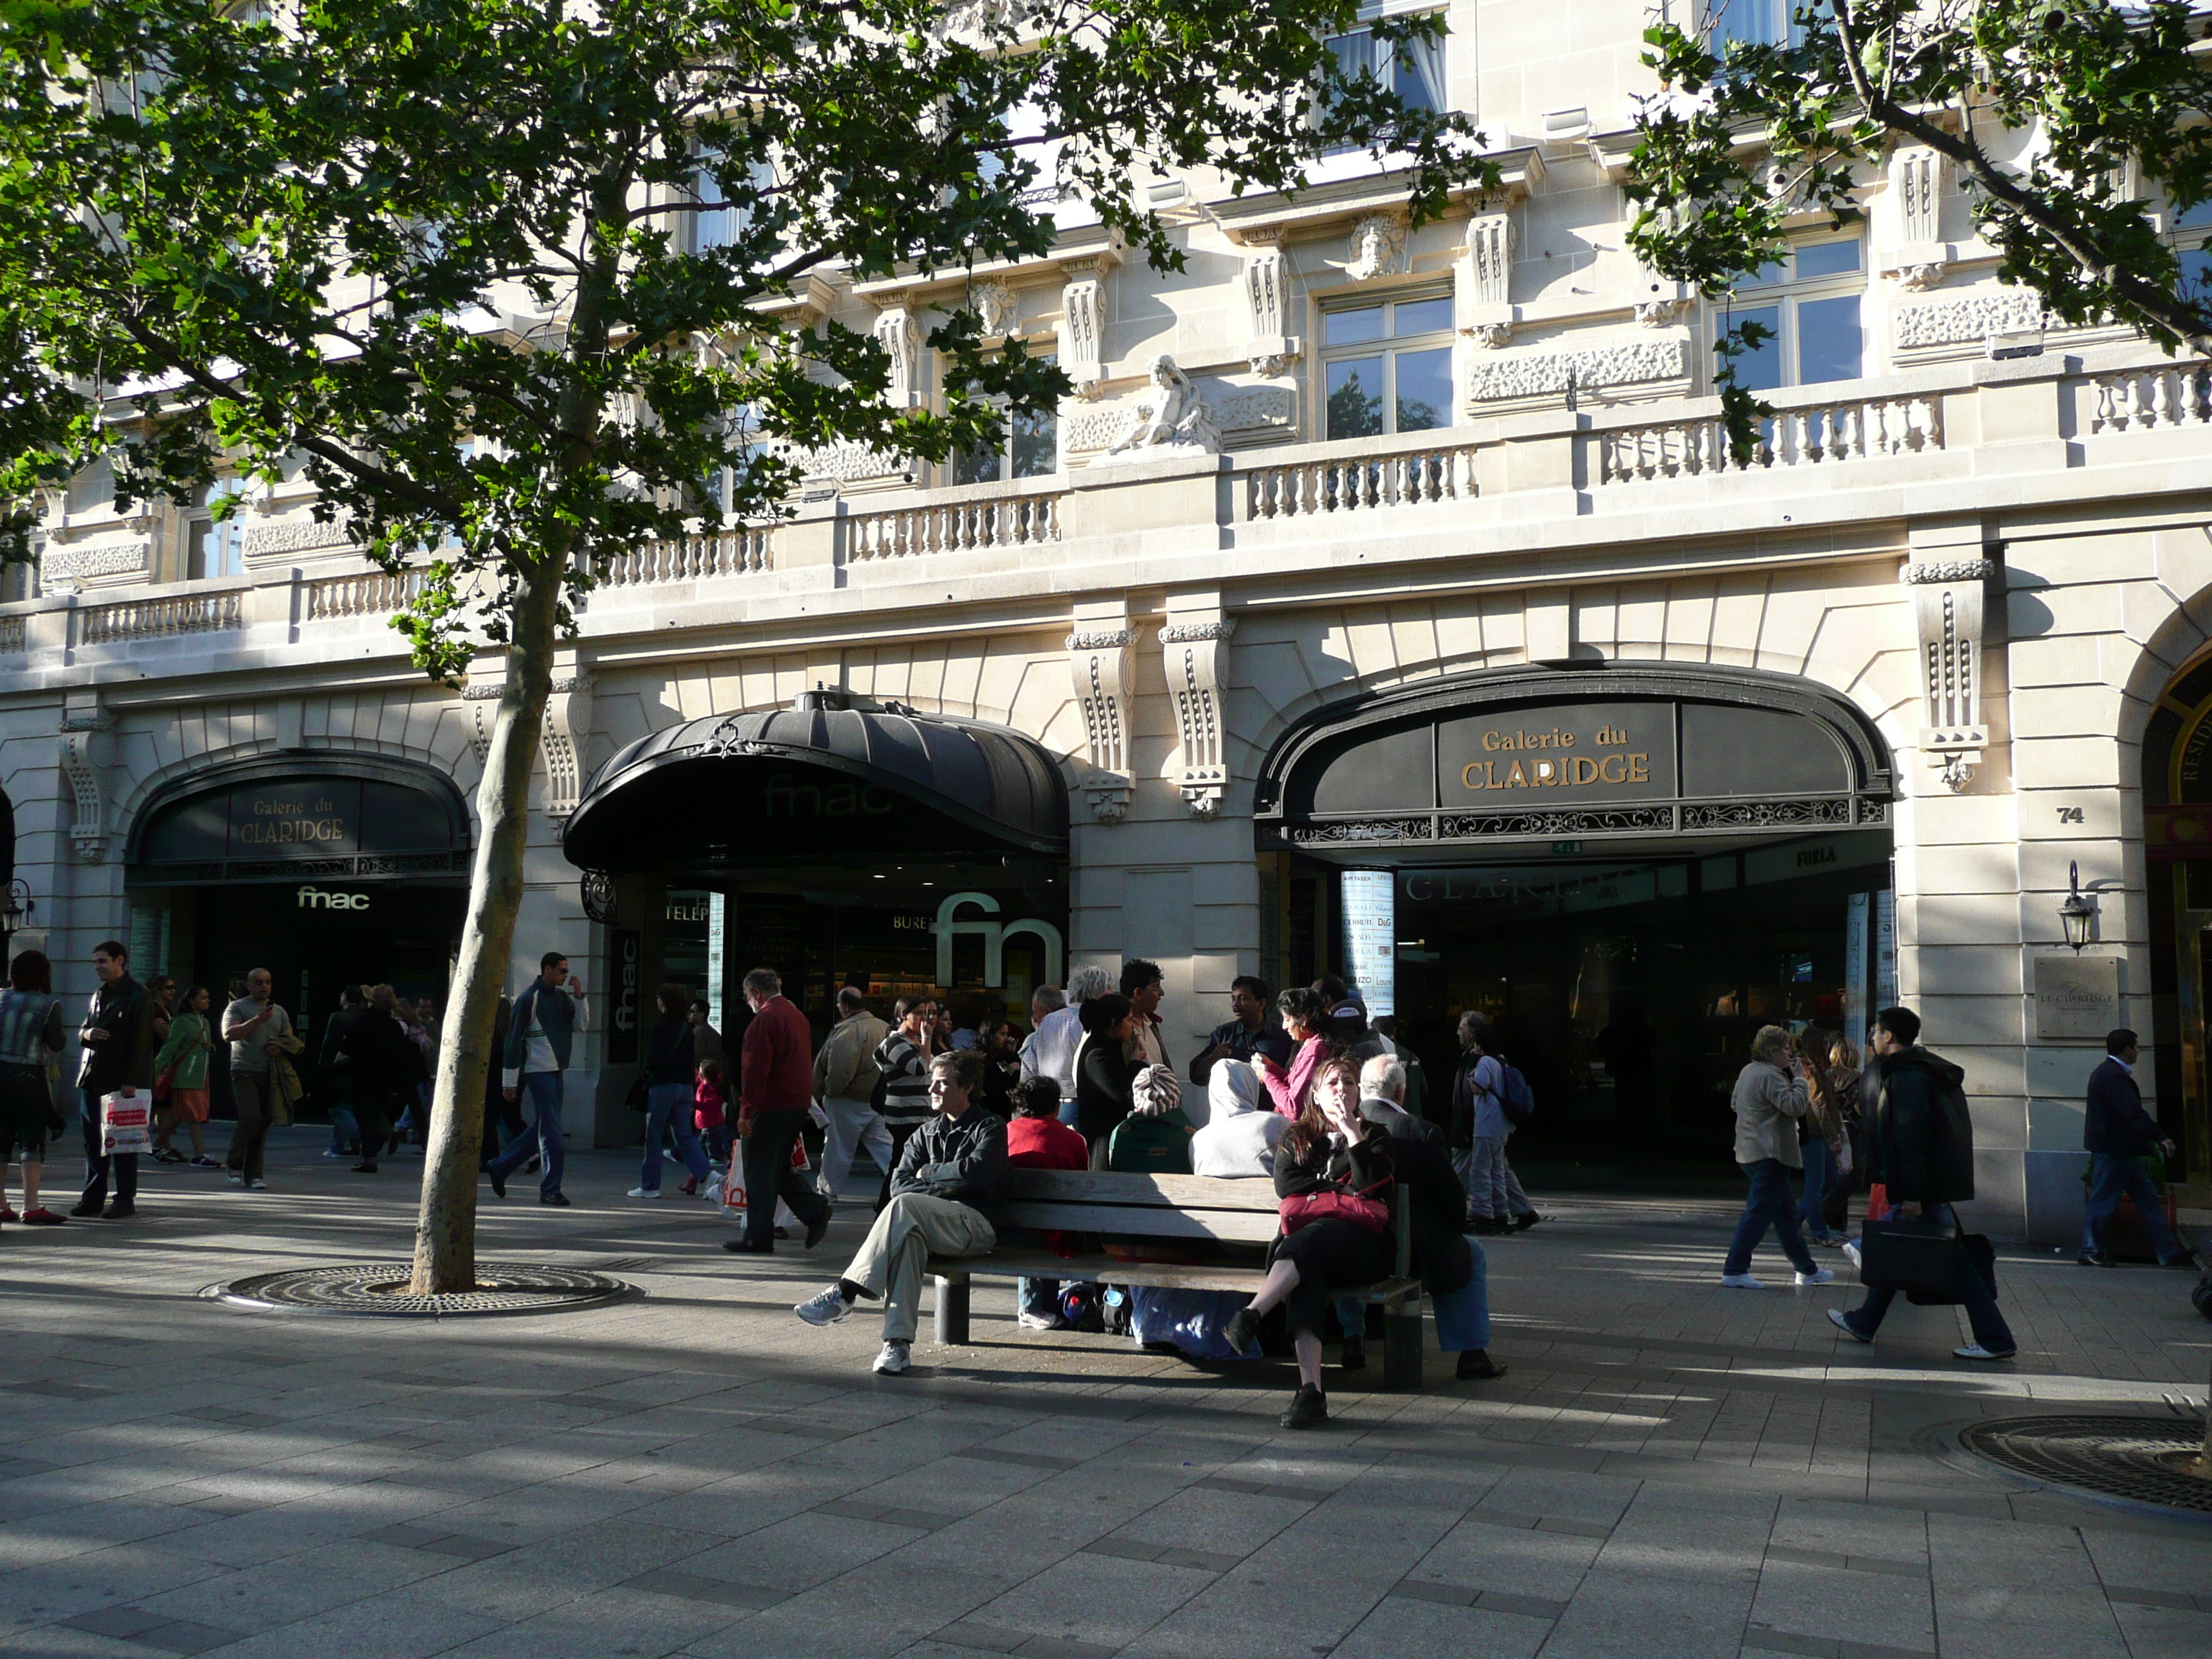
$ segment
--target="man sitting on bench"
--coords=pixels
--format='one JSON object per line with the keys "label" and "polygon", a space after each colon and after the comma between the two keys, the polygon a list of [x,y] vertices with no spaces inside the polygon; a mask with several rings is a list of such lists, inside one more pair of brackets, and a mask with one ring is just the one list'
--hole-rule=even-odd
{"label": "man sitting on bench", "polygon": [[890,1184],[891,1200],[877,1216],[868,1235],[839,1281],[793,1310],[800,1319],[818,1328],[845,1320],[857,1297],[884,1297],[884,1346],[872,1367],[877,1373],[896,1375],[910,1368],[910,1345],[917,1331],[922,1269],[929,1258],[987,1255],[997,1243],[994,1229],[978,1206],[997,1200],[1005,1185],[1008,1163],[1006,1123],[972,1101],[986,1062],[975,1050],[951,1050],[932,1059],[929,1090],[933,1116],[908,1138]]}

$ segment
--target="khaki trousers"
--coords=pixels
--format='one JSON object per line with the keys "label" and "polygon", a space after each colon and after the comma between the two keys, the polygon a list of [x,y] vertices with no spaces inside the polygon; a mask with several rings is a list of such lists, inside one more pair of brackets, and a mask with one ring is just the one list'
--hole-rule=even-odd
{"label": "khaki trousers", "polygon": [[886,1341],[911,1342],[918,1329],[921,1284],[924,1263],[929,1255],[956,1256],[986,1254],[996,1246],[995,1231],[981,1212],[959,1202],[915,1193],[899,1194],[877,1215],[868,1235],[842,1278],[871,1295],[884,1297],[884,1337]]}

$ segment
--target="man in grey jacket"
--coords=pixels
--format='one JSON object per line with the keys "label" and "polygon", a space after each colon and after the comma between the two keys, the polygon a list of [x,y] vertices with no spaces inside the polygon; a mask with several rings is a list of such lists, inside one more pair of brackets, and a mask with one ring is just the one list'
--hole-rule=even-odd
{"label": "man in grey jacket", "polygon": [[872,1094],[881,1073],[872,1057],[890,1028],[868,1010],[863,992],[849,985],[838,992],[838,1020],[816,1056],[813,1076],[816,1097],[826,1121],[826,1134],[817,1186],[834,1202],[838,1199],[857,1151],[865,1146],[879,1165],[889,1167],[892,1160],[890,1132],[872,1103]]}
{"label": "man in grey jacket", "polygon": [[952,1050],[932,1059],[929,1092],[933,1116],[908,1138],[890,1183],[891,1197],[840,1280],[793,1310],[800,1319],[818,1327],[842,1322],[859,1297],[884,1299],[884,1345],[872,1369],[892,1376],[907,1370],[916,1332],[922,1268],[930,1255],[948,1257],[988,1254],[996,1244],[994,1228],[978,1206],[994,1200],[1005,1186],[1008,1157],[1006,1121],[975,1103],[972,1094],[982,1079],[983,1058],[974,1050]]}
{"label": "man in grey jacket", "polygon": [[1809,1096],[1785,1029],[1769,1024],[1754,1036],[1751,1060],[1739,1075],[1731,1101],[1735,1118],[1735,1157],[1750,1182],[1750,1194],[1724,1264],[1721,1283],[1729,1288],[1759,1289],[1764,1285],[1749,1272],[1753,1253],[1771,1226],[1796,1271],[1795,1282],[1801,1286],[1832,1281],[1833,1273],[1814,1264],[1798,1225],[1787,1171],[1802,1166],[1796,1123],[1810,1108]]}

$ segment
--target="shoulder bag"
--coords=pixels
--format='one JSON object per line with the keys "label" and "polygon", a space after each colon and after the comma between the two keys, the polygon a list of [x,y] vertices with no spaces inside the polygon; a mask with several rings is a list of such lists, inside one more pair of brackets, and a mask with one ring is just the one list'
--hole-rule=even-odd
{"label": "shoulder bag", "polygon": [[1395,1177],[1388,1176],[1359,1192],[1333,1185],[1316,1191],[1287,1196],[1279,1201],[1279,1216],[1282,1234],[1287,1236],[1322,1220],[1344,1220],[1378,1236],[1389,1229],[1390,1218],[1387,1201],[1370,1195],[1389,1189]]}

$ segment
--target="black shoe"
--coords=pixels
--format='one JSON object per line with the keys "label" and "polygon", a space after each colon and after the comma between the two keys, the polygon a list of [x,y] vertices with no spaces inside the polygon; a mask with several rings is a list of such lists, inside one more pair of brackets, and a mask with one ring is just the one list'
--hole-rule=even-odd
{"label": "black shoe", "polygon": [[539,1173],[541,1170],[541,1158],[533,1155],[524,1166],[523,1173]]}
{"label": "black shoe", "polygon": [[386,1156],[396,1155],[403,1143],[403,1136],[394,1132],[388,1136],[382,1155]]}
{"label": "black shoe", "polygon": [[2159,1264],[2162,1267],[2195,1270],[2197,1265],[2195,1256],[2188,1253],[2172,1257],[2161,1260]]}
{"label": "black shoe", "polygon": [[571,1202],[562,1192],[556,1191],[549,1194],[541,1194],[539,1200],[541,1205],[559,1207],[571,1207]]}
{"label": "black shoe", "polygon": [[1509,1369],[1505,1364],[1492,1361],[1483,1348],[1462,1351],[1459,1355],[1455,1372],[1457,1380],[1491,1380],[1504,1376]]}
{"label": "black shoe", "polygon": [[1357,1371],[1364,1370],[1366,1363],[1363,1335],[1352,1334],[1343,1337],[1340,1364],[1340,1369],[1346,1371]]}
{"label": "black shoe", "polygon": [[2111,1267],[2115,1265],[2111,1257],[2100,1251],[2085,1251],[2076,1256],[2076,1265],[2105,1267]]}
{"label": "black shoe", "polygon": [[1519,1212],[1512,1218],[1511,1231],[1524,1231],[1539,1224],[1544,1218],[1532,1209]]}
{"label": "black shoe", "polygon": [[1510,1224],[1489,1216],[1476,1216],[1470,1218],[1468,1231],[1478,1236],[1498,1236],[1510,1233],[1512,1230]]}
{"label": "black shoe", "polygon": [[103,1219],[117,1219],[128,1218],[135,1213],[135,1202],[118,1200],[112,1200],[100,1214]]}
{"label": "black shoe", "polygon": [[740,1237],[724,1241],[722,1247],[726,1251],[734,1254],[748,1254],[771,1255],[775,1253],[773,1244],[756,1245],[748,1239]]}
{"label": "black shoe", "polygon": [[68,1212],[70,1216],[88,1218],[98,1218],[101,1214],[101,1205],[96,1201],[81,1201]]}
{"label": "black shoe", "polygon": [[1306,1429],[1318,1426],[1328,1421],[1325,1395],[1310,1385],[1302,1385],[1291,1404],[1280,1418],[1280,1425],[1286,1429]]}
{"label": "black shoe", "polygon": [[790,1234],[787,1228],[781,1226],[776,1226],[773,1231],[773,1237],[778,1240],[788,1240]]}
{"label": "black shoe", "polygon": [[807,1226],[803,1247],[810,1250],[817,1246],[826,1235],[830,1224],[833,1210],[826,1205],[819,1219]]}
{"label": "black shoe", "polygon": [[485,1172],[489,1176],[491,1187],[496,1197],[503,1200],[507,1196],[506,1179],[495,1170],[488,1168]]}
{"label": "black shoe", "polygon": [[1224,1338],[1236,1353],[1242,1357],[1252,1346],[1256,1339],[1260,1321],[1247,1307],[1237,1310],[1225,1323],[1223,1333]]}
{"label": "black shoe", "polygon": [[365,1159],[351,1166],[351,1172],[356,1173],[374,1175],[379,1173],[379,1164],[375,1160]]}

